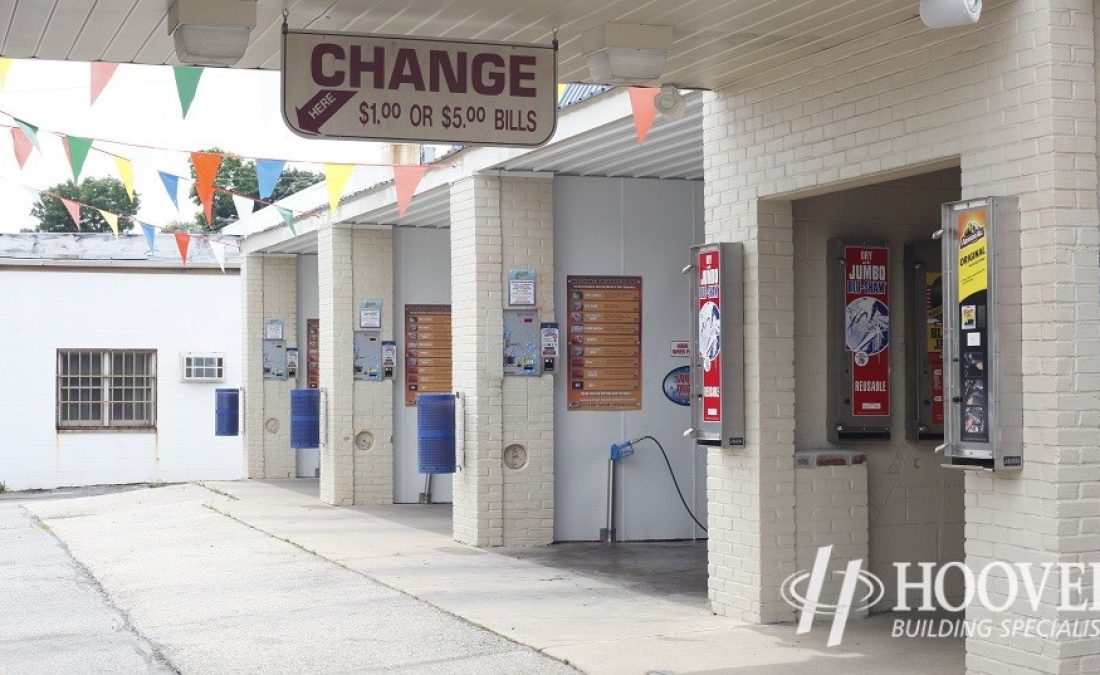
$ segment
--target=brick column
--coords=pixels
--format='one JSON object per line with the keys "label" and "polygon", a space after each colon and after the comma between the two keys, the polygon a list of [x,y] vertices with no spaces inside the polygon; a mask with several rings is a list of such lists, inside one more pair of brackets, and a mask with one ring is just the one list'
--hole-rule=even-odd
{"label": "brick column", "polygon": [[296,265],[293,257],[250,254],[242,262],[242,378],[244,414],[243,443],[247,478],[287,478],[296,475],[295,452],[289,447],[289,391],[294,385],[293,381],[271,381],[262,379],[262,343],[264,336],[264,318],[281,317],[284,322],[284,335],[287,348],[296,346]]}
{"label": "brick column", "polygon": [[[506,270],[510,268],[535,268],[540,317],[548,321],[553,315],[553,253],[552,180],[539,178],[500,178],[476,176],[454,183],[451,194],[451,230],[454,387],[465,399],[465,466],[454,478],[454,536],[457,541],[477,546],[524,546],[549,544],[553,537],[553,376],[503,378],[502,341]],[[526,446],[529,463],[520,470],[505,469],[502,462],[502,449],[513,442]]]}
{"label": "brick column", "polygon": [[353,300],[352,253],[352,230],[325,225],[318,232],[319,331],[320,335],[320,384],[325,425],[320,452],[320,499],[326,503],[337,505],[353,505],[355,500],[354,479],[354,401],[352,367],[352,322],[350,317]]}

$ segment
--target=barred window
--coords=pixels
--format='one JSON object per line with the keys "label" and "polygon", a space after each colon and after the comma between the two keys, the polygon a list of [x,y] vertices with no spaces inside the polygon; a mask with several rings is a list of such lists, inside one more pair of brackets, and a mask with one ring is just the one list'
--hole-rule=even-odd
{"label": "barred window", "polygon": [[139,428],[154,428],[156,421],[156,352],[151,350],[103,350],[69,349],[57,351],[57,428],[62,429]]}

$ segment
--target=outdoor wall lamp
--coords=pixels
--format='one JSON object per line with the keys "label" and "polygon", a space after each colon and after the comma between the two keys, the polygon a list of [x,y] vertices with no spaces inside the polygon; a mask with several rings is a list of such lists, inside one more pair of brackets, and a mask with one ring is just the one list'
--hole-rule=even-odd
{"label": "outdoor wall lamp", "polygon": [[174,0],[168,11],[168,31],[174,38],[177,59],[186,64],[231,66],[240,60],[248,47],[250,31],[256,24],[256,0]]}

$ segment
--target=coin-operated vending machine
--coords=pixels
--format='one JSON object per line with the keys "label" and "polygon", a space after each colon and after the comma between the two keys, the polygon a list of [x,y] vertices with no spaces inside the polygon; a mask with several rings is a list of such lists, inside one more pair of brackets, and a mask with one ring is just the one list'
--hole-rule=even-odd
{"label": "coin-operated vending machine", "polygon": [[684,435],[703,445],[736,447],[745,445],[744,325],[743,251],[740,243],[725,242],[692,247],[692,262],[684,271],[692,274],[693,339],[691,361],[691,389],[690,406],[692,425]]}
{"label": "coin-operated vending machine", "polygon": [[1022,291],[1020,269],[1020,220],[1017,198],[990,197],[944,204],[942,208],[942,229],[937,234],[941,240],[944,271],[944,356],[947,403],[944,422],[944,443],[941,447],[953,466],[998,470],[1022,468]]}

